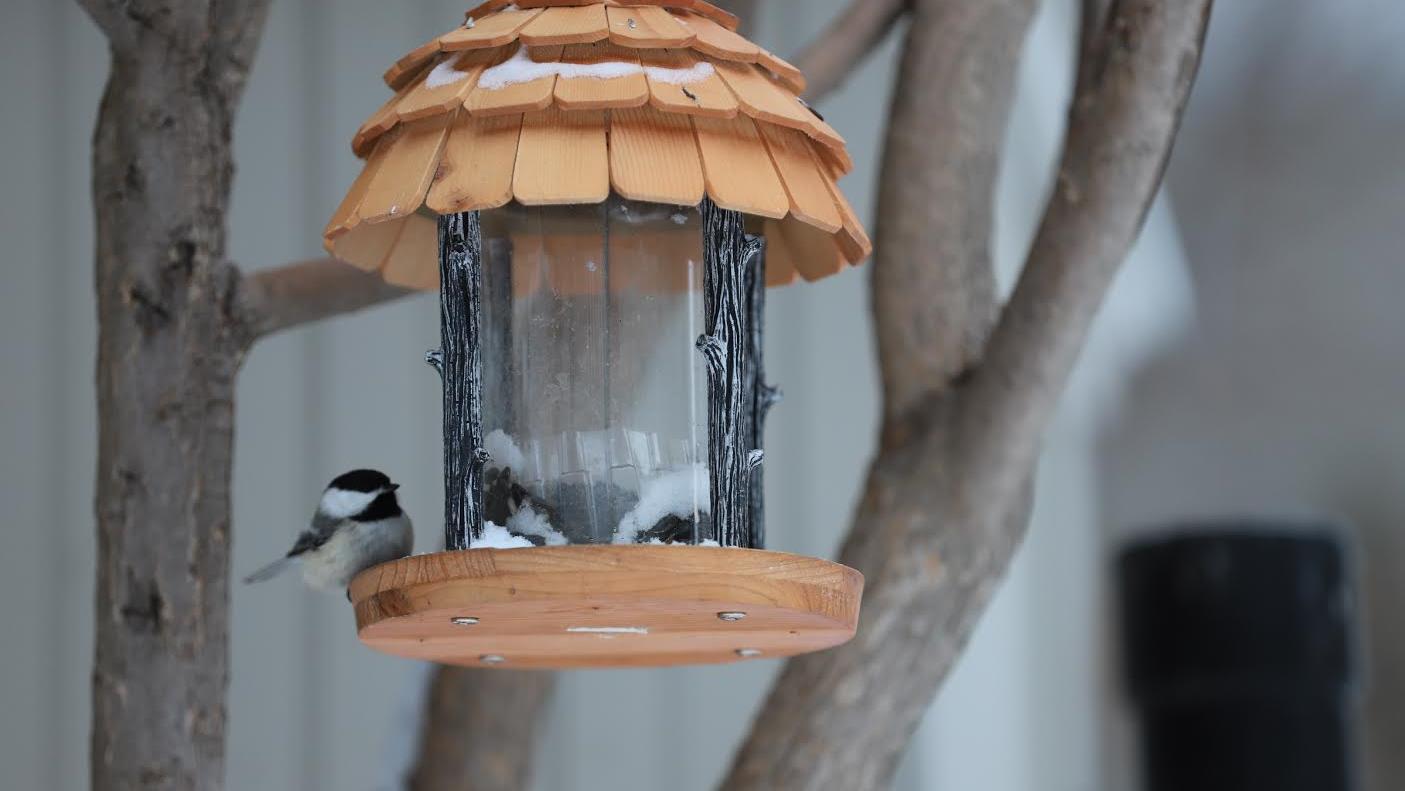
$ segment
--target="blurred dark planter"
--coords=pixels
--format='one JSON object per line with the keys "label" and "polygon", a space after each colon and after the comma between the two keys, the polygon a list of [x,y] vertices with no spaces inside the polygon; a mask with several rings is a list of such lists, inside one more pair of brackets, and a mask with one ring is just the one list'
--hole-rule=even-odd
{"label": "blurred dark planter", "polygon": [[1188,525],[1172,537],[1132,544],[1121,553],[1118,566],[1126,682],[1141,719],[1145,787],[1150,791],[1345,791],[1354,788],[1351,716],[1355,675],[1351,574],[1335,531],[1237,522]]}

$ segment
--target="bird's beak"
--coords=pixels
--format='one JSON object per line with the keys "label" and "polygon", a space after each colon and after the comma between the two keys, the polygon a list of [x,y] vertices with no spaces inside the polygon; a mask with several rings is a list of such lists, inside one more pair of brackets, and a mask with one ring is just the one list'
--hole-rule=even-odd
{"label": "bird's beak", "polygon": [[397,490],[400,488],[400,484],[396,483],[391,483],[388,488],[392,492]]}

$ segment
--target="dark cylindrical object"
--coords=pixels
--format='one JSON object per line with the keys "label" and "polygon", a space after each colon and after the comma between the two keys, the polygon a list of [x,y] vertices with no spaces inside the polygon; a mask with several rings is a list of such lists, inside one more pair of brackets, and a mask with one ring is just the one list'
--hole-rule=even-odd
{"label": "dark cylindrical object", "polygon": [[1273,531],[1260,525],[1222,524],[1199,526],[1170,538],[1136,544],[1123,551],[1119,564],[1124,662],[1128,687],[1141,717],[1145,787],[1150,791],[1345,791],[1353,788],[1350,712],[1354,674],[1350,580],[1340,540],[1328,530]]}

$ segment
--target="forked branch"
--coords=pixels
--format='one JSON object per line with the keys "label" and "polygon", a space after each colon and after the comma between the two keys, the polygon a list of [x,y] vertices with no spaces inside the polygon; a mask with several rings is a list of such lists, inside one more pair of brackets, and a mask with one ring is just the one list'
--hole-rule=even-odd
{"label": "forked branch", "polygon": [[[1056,186],[1015,289],[992,334],[979,369],[970,384],[967,401],[972,421],[985,436],[979,444],[993,453],[985,462],[992,467],[1024,468],[1033,463],[1040,440],[1106,290],[1137,237],[1158,190],[1199,61],[1212,0],[1116,0],[1100,23],[1085,25],[1079,76]],[[1090,0],[1087,7],[1094,9],[1104,3]]]}

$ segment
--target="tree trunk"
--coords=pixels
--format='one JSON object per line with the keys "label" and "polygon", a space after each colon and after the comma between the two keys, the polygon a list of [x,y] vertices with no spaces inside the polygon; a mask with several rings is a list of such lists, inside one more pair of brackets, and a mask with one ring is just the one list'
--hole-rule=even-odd
{"label": "tree trunk", "polygon": [[537,737],[537,726],[550,699],[555,680],[554,672],[490,670],[446,666],[435,669],[430,686],[417,759],[408,779],[410,791],[521,791],[528,788]]}
{"label": "tree trunk", "polygon": [[222,9],[198,8],[193,2],[155,10],[95,3],[88,9],[112,41],[112,65],[94,136],[93,187],[97,224],[98,398],[96,645],[93,686],[91,778],[94,789],[213,789],[223,786],[228,654],[228,565],[234,381],[246,340],[244,328],[231,314],[239,275],[224,262],[225,218],[233,169],[230,140],[233,115],[263,14],[262,2],[242,6],[237,21],[223,19]]}

